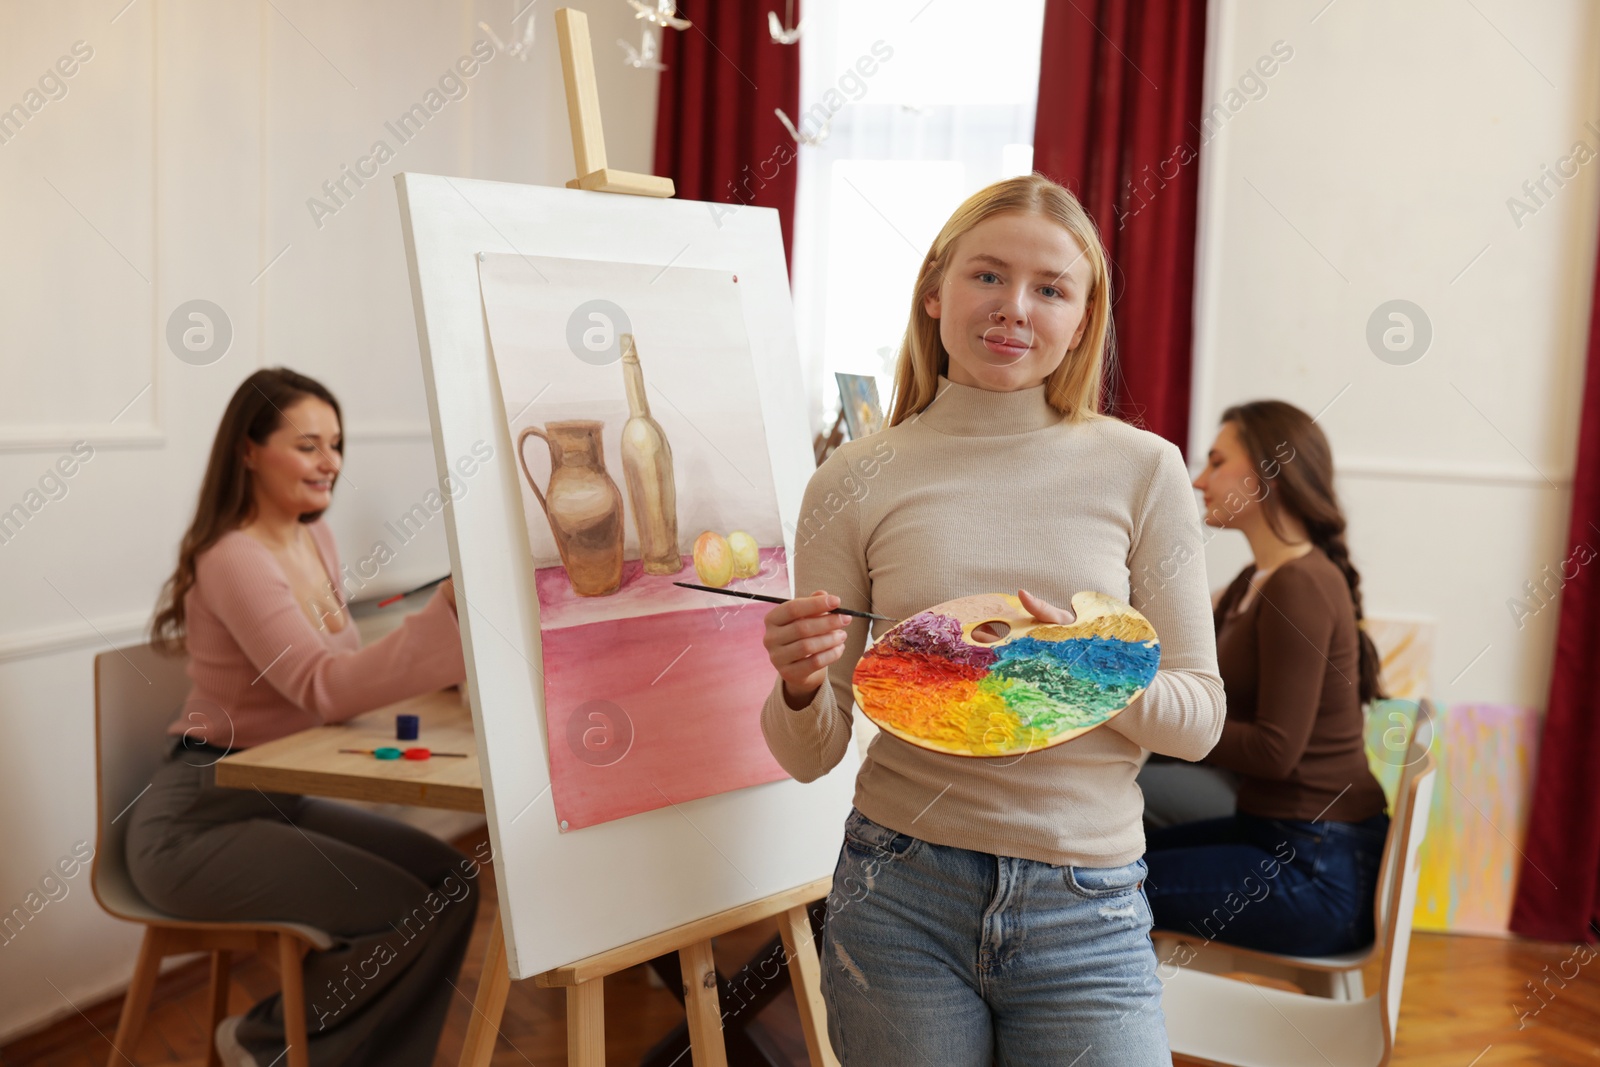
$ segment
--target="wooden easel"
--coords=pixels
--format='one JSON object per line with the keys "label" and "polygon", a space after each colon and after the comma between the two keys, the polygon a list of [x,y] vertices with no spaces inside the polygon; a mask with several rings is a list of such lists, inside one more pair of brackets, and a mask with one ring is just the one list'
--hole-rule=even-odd
{"label": "wooden easel", "polygon": [[[710,939],[776,915],[812,1067],[839,1067],[827,1039],[825,1013],[820,992],[820,971],[807,905],[828,895],[832,878],[824,878],[663,932],[535,976],[535,985],[567,989],[568,1063],[574,1067],[605,1067],[603,982],[606,977],[676,950],[680,958],[694,1067],[723,1067],[727,1064],[717,992],[719,986]],[[501,924],[497,914],[491,927],[489,946],[460,1063],[462,1067],[489,1067],[510,985]]]}
{"label": "wooden easel", "polygon": [[[827,1038],[825,1012],[820,992],[820,967],[807,906],[829,895],[831,876],[736,907],[534,976],[535,985],[567,989],[568,1063],[574,1067],[605,1067],[604,977],[675,951],[680,959],[693,1067],[727,1067],[712,938],[776,916],[812,1067],[839,1067]],[[566,183],[569,188],[671,198],[675,189],[670,179],[607,169],[587,15],[573,9],[558,9],[556,18],[576,164],[580,177]],[[510,986],[501,920],[497,913],[489,934],[489,944],[460,1063],[461,1067],[489,1067]]]}
{"label": "wooden easel", "polygon": [[817,434],[813,442],[815,464],[820,467],[822,463],[843,441],[846,429],[846,416],[842,406],[840,412],[830,430],[825,434]]}
{"label": "wooden easel", "polygon": [[575,9],[561,8],[555,14],[575,160],[578,177],[565,184],[569,188],[668,198],[675,194],[674,182],[667,178],[608,169],[594,65],[586,14]]}

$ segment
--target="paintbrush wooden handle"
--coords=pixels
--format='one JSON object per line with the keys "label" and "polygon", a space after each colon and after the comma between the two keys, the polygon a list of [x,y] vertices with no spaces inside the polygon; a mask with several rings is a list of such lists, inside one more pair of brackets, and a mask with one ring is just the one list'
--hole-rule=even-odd
{"label": "paintbrush wooden handle", "polygon": [[[790,599],[683,582],[674,582],[673,584],[682,587],[707,592],[776,604],[790,603]],[[880,615],[840,607],[832,610],[828,614],[840,614],[855,617],[885,621],[893,623],[900,621]]]}

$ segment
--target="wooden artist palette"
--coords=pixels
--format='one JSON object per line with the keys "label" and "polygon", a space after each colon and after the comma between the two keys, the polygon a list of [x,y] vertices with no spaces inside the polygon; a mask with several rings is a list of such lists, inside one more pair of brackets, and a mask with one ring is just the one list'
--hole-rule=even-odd
{"label": "wooden artist palette", "polygon": [[[1158,671],[1160,642],[1148,619],[1125,603],[1102,593],[1085,591],[1074,594],[1071,604],[1077,620],[1069,624],[1042,623],[1024,609],[1016,596],[996,593],[953,599],[902,621],[879,638],[858,661],[851,683],[858,708],[881,728],[906,741],[943,754],[982,757],[1016,755],[1063,743],[1112,718],[1141,694]],[[975,638],[972,631],[987,623],[1001,623],[1010,628],[999,640]]]}

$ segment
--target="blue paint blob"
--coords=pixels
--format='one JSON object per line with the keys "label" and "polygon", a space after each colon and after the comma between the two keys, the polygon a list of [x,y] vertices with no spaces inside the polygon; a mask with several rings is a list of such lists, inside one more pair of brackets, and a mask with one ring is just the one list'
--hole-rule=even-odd
{"label": "blue paint blob", "polygon": [[1127,642],[1107,637],[1094,636],[1058,641],[1044,641],[1031,637],[1020,638],[994,649],[999,661],[991,669],[1004,676],[1008,662],[1022,660],[1044,660],[1057,664],[1074,678],[1105,687],[1115,686],[1141,688],[1147,686],[1157,672],[1160,656],[1158,642]]}

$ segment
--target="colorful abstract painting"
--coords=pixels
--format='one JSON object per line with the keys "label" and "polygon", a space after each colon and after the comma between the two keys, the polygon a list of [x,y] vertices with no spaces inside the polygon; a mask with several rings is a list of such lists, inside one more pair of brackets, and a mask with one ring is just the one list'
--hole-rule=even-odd
{"label": "colorful abstract painting", "polygon": [[737,276],[707,269],[486,253],[479,255],[479,277],[490,344],[510,435],[504,446],[515,460],[535,581],[543,666],[544,716],[555,812],[561,829],[571,830],[786,777],[764,744],[757,713],[775,677],[762,645],[764,604],[679,587],[677,581],[787,597],[789,581],[783,535]]}
{"label": "colorful abstract painting", "polygon": [[[945,754],[982,757],[1014,755],[1051,747],[1105,722],[1141,694],[1157,671],[1161,652],[1156,634],[1146,618],[1124,603],[1101,593],[1079,592],[1071,600],[1076,621],[1069,624],[1040,623],[1010,594],[983,594],[947,602],[900,622],[880,637],[859,660],[852,679],[857,706],[879,727],[911,743]],[[1005,628],[997,639],[986,639],[979,627],[997,623]]]}
{"label": "colorful abstract painting", "polygon": [[884,417],[879,400],[876,380],[873,376],[836,372],[835,376],[841,399],[841,412],[852,440],[857,440],[883,429]]}
{"label": "colorful abstract painting", "polygon": [[[1420,851],[1421,872],[1414,922],[1418,930],[1502,935],[1506,933],[1526,832],[1542,717],[1533,709],[1507,705],[1458,704],[1439,710],[1434,725],[1434,754],[1438,770],[1426,835]],[[1409,737],[1419,705],[1409,700],[1376,701],[1367,720],[1367,746],[1370,766],[1392,801],[1401,776],[1405,739]]]}
{"label": "colorful abstract painting", "polygon": [[1432,691],[1431,674],[1436,626],[1434,619],[1368,616],[1361,625],[1378,650],[1380,659],[1380,676],[1386,696],[1418,701]]}

